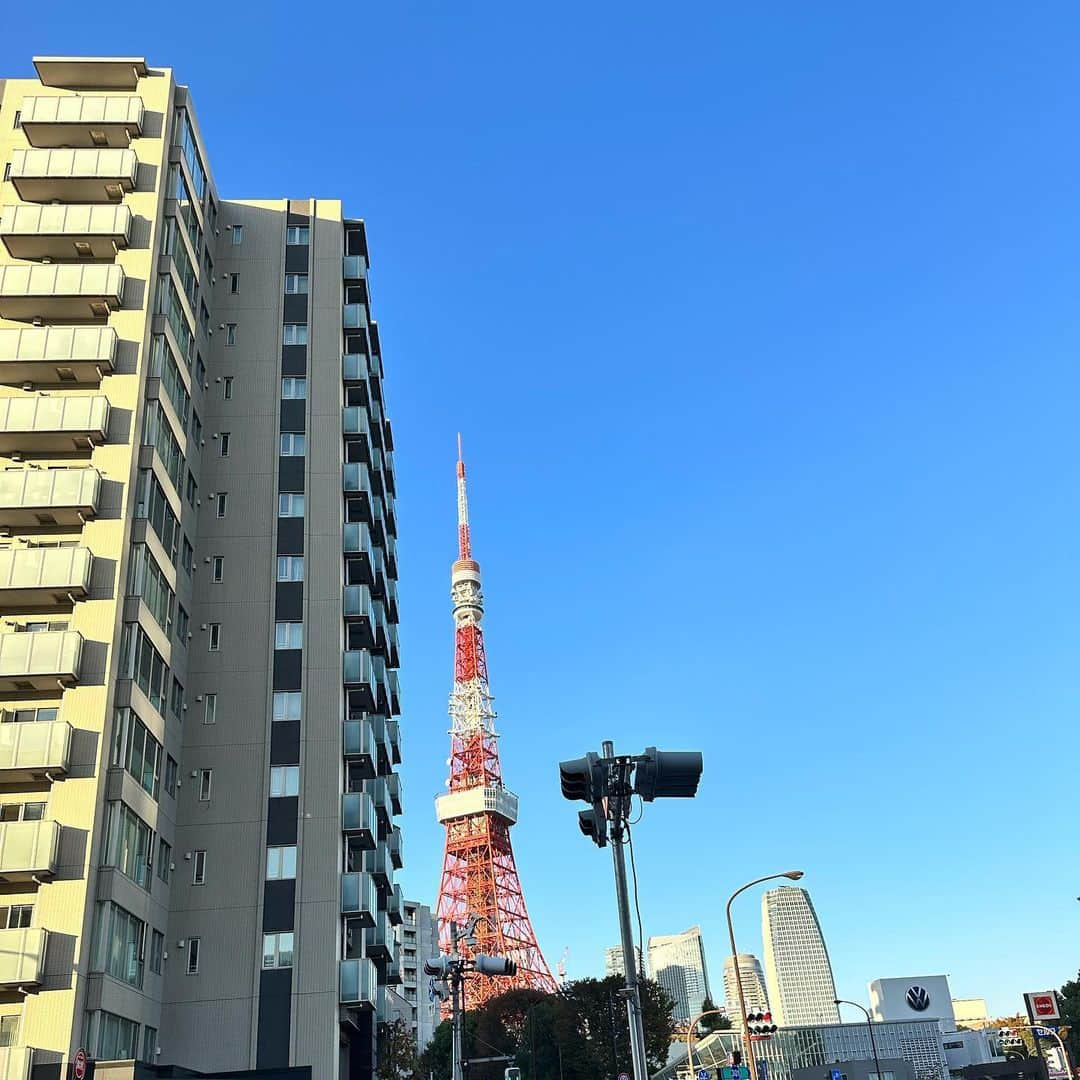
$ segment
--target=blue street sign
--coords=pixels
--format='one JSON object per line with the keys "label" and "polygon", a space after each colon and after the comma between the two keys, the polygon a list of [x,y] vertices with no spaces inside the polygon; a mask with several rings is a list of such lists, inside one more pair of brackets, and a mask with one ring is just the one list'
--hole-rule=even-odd
{"label": "blue street sign", "polygon": [[758,1076],[758,1080],[769,1080],[768,1075],[768,1065],[767,1061],[763,1059],[759,1059],[757,1062]]}
{"label": "blue street sign", "polygon": [[710,1080],[710,1074],[708,1070],[703,1068],[697,1070],[697,1080]]}
{"label": "blue street sign", "polygon": [[1056,1028],[1045,1026],[1039,1026],[1034,1028],[1034,1032],[1037,1036],[1049,1038],[1053,1036],[1056,1030]]}
{"label": "blue street sign", "polygon": [[836,1069],[830,1069],[830,1080],[843,1080],[843,1074],[840,1070]]}

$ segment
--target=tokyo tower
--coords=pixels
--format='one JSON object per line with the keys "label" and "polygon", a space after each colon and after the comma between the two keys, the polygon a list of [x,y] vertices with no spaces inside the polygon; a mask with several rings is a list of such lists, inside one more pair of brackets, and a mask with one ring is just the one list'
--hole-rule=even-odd
{"label": "tokyo tower", "polygon": [[458,558],[452,565],[452,596],[455,627],[454,684],[449,706],[451,745],[449,792],[436,799],[437,818],[446,828],[445,856],[437,909],[441,948],[450,950],[450,921],[463,925],[470,915],[478,915],[473,952],[505,956],[517,963],[517,975],[503,978],[474,978],[466,981],[466,1008],[474,1008],[512,988],[528,988],[555,993],[556,984],[538,946],[527,910],[510,840],[510,828],[517,821],[518,798],[503,785],[494,721],[496,716],[489,688],[481,622],[484,613],[479,564],[472,559],[465,475],[459,435],[457,468]]}

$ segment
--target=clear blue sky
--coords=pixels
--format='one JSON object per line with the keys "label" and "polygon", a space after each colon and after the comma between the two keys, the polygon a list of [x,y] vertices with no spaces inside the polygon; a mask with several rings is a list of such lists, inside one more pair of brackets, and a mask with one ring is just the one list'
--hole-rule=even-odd
{"label": "clear blue sky", "polygon": [[[723,900],[743,880],[794,864],[806,868],[843,995],[862,999],[871,977],[949,972],[956,996],[987,996],[996,1011],[1017,1009],[1021,991],[1060,984],[1080,967],[1080,908],[1075,796],[1080,693],[1077,472],[1080,333],[1080,9],[1070,4],[543,4],[346,4],[324,17],[316,5],[136,5],[115,22],[93,4],[9,4],[0,51],[4,75],[29,73],[32,53],[142,53],[192,86],[217,181],[225,197],[338,196],[368,222],[399,464],[409,893],[434,898],[443,843],[429,800],[443,785],[452,640],[447,587],[454,542],[453,434],[463,430],[472,477],[474,535],[488,590],[488,650],[509,782],[523,798],[515,845],[535,926],[552,965],[569,945],[571,976],[596,972],[616,934],[608,858],[576,834],[575,809],[560,799],[555,764],[614,736],[620,748],[701,748],[707,768],[697,801],[651,806],[637,833],[646,935],[703,924],[715,984],[720,980]],[[747,896],[739,909],[740,946],[759,951],[759,905]]]}

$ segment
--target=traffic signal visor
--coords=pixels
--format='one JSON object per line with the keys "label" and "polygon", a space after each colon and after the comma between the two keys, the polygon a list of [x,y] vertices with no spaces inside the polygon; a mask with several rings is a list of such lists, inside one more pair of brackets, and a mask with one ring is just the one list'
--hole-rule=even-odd
{"label": "traffic signal visor", "polygon": [[634,790],[645,802],[661,797],[676,797],[687,798],[695,796],[703,767],[703,758],[700,752],[680,752],[658,751],[656,747],[648,747],[645,751],[643,760],[638,761],[635,771],[633,784]]}
{"label": "traffic signal visor", "polygon": [[589,753],[584,757],[560,762],[560,779],[562,794],[567,800],[591,802],[605,794],[601,791],[594,791],[594,774],[599,767],[597,754]]}

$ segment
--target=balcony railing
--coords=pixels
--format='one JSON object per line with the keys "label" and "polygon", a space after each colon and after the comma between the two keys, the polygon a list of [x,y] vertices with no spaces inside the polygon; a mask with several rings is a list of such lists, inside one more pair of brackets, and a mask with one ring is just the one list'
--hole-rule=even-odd
{"label": "balcony railing", "polygon": [[394,954],[394,944],[393,935],[384,914],[376,918],[375,925],[365,930],[365,951],[369,957],[385,961],[392,961]]}
{"label": "balcony railing", "polygon": [[120,200],[126,192],[134,191],[139,163],[136,154],[131,149],[17,149],[12,152],[10,179],[21,199],[31,202],[101,203]]}
{"label": "balcony railing", "polygon": [[8,1047],[0,1047],[0,1080],[29,1080],[33,1057],[33,1049],[26,1046],[10,1046]]}
{"label": "balcony railing", "polygon": [[57,866],[60,828],[54,820],[6,822],[0,823],[0,882],[9,883],[29,881],[35,877],[42,878],[55,876]]}
{"label": "balcony railing", "polygon": [[387,906],[386,911],[387,917],[392,924],[399,925],[403,922],[404,914],[404,907],[403,892],[400,885],[395,884],[389,894],[387,900]]}
{"label": "balcony railing", "polygon": [[387,847],[391,861],[395,869],[401,869],[403,865],[402,834],[401,829],[395,826],[391,831],[387,839]]}
{"label": "balcony railing", "polygon": [[341,878],[341,914],[363,926],[374,926],[377,912],[377,892],[374,881],[370,876],[364,873],[344,873]]}
{"label": "balcony railing", "polygon": [[[377,767],[379,774],[384,776],[390,772],[392,767],[392,751],[387,724],[387,718],[379,713],[374,713],[371,718],[375,746]],[[389,810],[389,803],[385,800],[380,804],[385,809]],[[384,792],[384,785],[379,790]]]}
{"label": "balcony railing", "polygon": [[343,739],[344,757],[348,760],[351,771],[355,771],[359,778],[367,779],[375,776],[375,749],[371,723],[366,717],[361,719],[345,720],[343,728]]}
{"label": "balcony railing", "polygon": [[367,354],[361,353],[343,354],[342,373],[343,381],[350,383],[368,383],[372,376],[370,360]]}
{"label": "balcony railing", "polygon": [[363,443],[365,460],[370,461],[372,453],[370,428],[367,410],[359,406],[347,406],[343,411],[343,434],[350,438],[351,442],[359,441]]}
{"label": "balcony railing", "polygon": [[0,524],[9,526],[40,525],[76,525],[96,515],[99,503],[101,476],[94,468],[60,468],[56,469],[0,469]]}
{"label": "balcony railing", "polygon": [[102,396],[37,396],[0,398],[0,452],[27,451],[62,451],[85,450],[104,442],[106,438],[109,413],[109,400]]}
{"label": "balcony railing", "polygon": [[367,259],[363,256],[357,256],[344,256],[343,261],[343,278],[349,280],[357,280],[366,278],[367,272]]}
{"label": "balcony railing", "polygon": [[29,547],[0,549],[0,603],[7,608],[32,605],[38,610],[50,606],[66,606],[88,594],[92,559],[90,551],[83,547]]}
{"label": "balcony railing", "polygon": [[347,494],[365,494],[371,497],[371,489],[367,467],[360,463],[344,463],[343,468],[343,491]]}
{"label": "balcony railing", "polygon": [[111,312],[119,309],[122,303],[125,278],[123,268],[115,264],[33,264],[0,266],[0,318],[21,321],[41,319],[75,320],[106,319]]}
{"label": "balcony railing", "polygon": [[35,56],[33,62],[42,85],[81,90],[134,90],[139,79],[147,76],[148,70],[144,57],[91,57]]}
{"label": "balcony railing", "polygon": [[376,827],[375,809],[369,794],[362,792],[351,792],[342,794],[342,830],[356,846],[362,848],[374,846],[376,835]]}
{"label": "balcony railing", "polygon": [[376,1004],[377,975],[373,962],[368,958],[345,959],[340,962],[339,1002],[346,1007],[373,1010]]}
{"label": "balcony railing", "polygon": [[28,987],[39,985],[42,979],[47,938],[47,931],[41,928],[28,927],[24,928],[0,930],[0,986],[8,988]]}
{"label": "balcony railing", "polygon": [[346,555],[362,555],[367,558],[369,569],[373,562],[373,546],[370,531],[367,525],[361,522],[346,522],[343,527],[343,550]]}
{"label": "balcony railing", "polygon": [[65,775],[68,771],[71,734],[71,726],[63,721],[48,722],[12,722],[0,723],[0,781],[6,783],[38,781]]}
{"label": "balcony railing", "polygon": [[385,845],[364,851],[363,864],[364,871],[372,876],[376,884],[383,887],[390,886],[392,875],[392,868]]}
{"label": "balcony railing", "polygon": [[345,686],[356,695],[363,710],[369,712],[374,710],[376,701],[377,689],[373,667],[373,657],[365,650],[348,650],[343,653],[343,681]]}
{"label": "balcony railing", "polygon": [[28,96],[21,100],[21,128],[33,147],[127,147],[132,139],[142,134],[144,110],[141,98],[132,95],[116,96],[109,95],[101,96],[74,95],[70,96]]}
{"label": "balcony railing", "polygon": [[402,759],[401,748],[401,742],[400,721],[393,719],[386,720],[386,729],[389,742],[391,760],[392,764],[397,765],[401,764]]}
{"label": "balcony railing", "polygon": [[110,259],[130,242],[132,213],[125,205],[47,205],[26,204],[4,207],[0,220],[0,237],[12,257],[23,259]]}
{"label": "balcony railing", "polygon": [[0,382],[20,383],[25,382],[44,383],[99,382],[102,375],[112,371],[117,345],[117,332],[110,326],[49,326],[0,330]]}
{"label": "balcony railing", "polygon": [[59,631],[18,632],[0,633],[0,690],[7,691],[55,690],[59,686],[73,685],[79,681],[83,639],[79,631]]}
{"label": "balcony railing", "polygon": [[393,771],[385,778],[392,812],[396,816],[400,816],[403,812],[403,787],[400,774]]}
{"label": "balcony railing", "polygon": [[343,310],[343,327],[346,329],[357,329],[367,327],[367,308],[365,304],[359,303],[355,304],[345,304]]}

